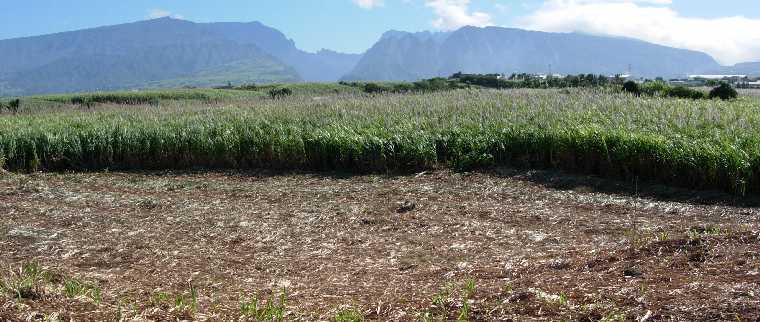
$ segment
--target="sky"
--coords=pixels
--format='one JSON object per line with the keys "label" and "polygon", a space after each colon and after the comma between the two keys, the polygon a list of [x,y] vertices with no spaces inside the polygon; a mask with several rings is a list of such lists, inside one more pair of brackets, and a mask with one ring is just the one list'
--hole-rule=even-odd
{"label": "sky", "polygon": [[760,61],[760,0],[467,0],[131,0],[127,1],[97,0],[1,0],[0,5],[0,40],[130,22],[167,16],[199,22],[236,21],[241,22],[258,21],[278,29],[294,40],[299,48],[309,51],[325,48],[357,54],[370,48],[385,31],[392,29],[406,31],[441,31],[452,30],[466,25],[511,27],[552,32],[580,32],[604,35],[630,37],[664,45],[706,52],[725,65],[749,61]]}

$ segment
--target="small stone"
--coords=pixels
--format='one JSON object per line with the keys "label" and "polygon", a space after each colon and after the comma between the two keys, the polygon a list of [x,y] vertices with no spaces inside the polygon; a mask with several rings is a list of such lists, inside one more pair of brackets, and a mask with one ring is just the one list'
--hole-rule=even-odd
{"label": "small stone", "polygon": [[32,229],[22,227],[19,227],[12,229],[8,232],[8,236],[13,237],[37,238],[41,236],[39,233]]}
{"label": "small stone", "polygon": [[643,273],[637,270],[633,269],[625,269],[623,273],[624,277],[633,277],[631,278],[639,277],[643,275]]}
{"label": "small stone", "polygon": [[416,204],[413,202],[409,201],[405,201],[401,203],[399,203],[399,207],[397,208],[396,212],[400,214],[400,213],[404,213],[409,212],[415,209],[416,208]]}

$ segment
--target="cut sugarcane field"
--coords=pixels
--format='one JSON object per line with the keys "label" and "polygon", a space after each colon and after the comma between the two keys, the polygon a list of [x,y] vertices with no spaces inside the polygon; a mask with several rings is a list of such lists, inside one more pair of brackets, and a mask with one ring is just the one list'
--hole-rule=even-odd
{"label": "cut sugarcane field", "polygon": [[[6,259],[18,267],[6,267],[3,283],[8,319],[26,312],[70,318],[171,320],[178,319],[328,319],[351,313],[367,319],[457,319],[461,315],[476,320],[511,318],[627,319],[656,311],[662,317],[754,316],[758,304],[752,300],[759,277],[757,210],[752,206],[760,187],[760,105],[757,97],[745,96],[729,101],[637,96],[602,88],[548,89],[505,89],[470,88],[430,92],[366,94],[349,85],[292,85],[294,95],[274,99],[264,90],[191,90],[24,97],[19,111],[0,115],[0,148],[4,172],[2,186]],[[71,292],[70,282],[82,286]]]}
{"label": "cut sugarcane field", "polygon": [[760,6],[742,1],[527,0],[518,5],[502,0],[227,1],[214,3],[195,0],[108,2],[38,0],[34,2],[10,2],[0,13],[0,321],[146,321],[358,322],[371,321],[574,321],[583,322],[760,321],[760,49],[756,30],[760,30]]}

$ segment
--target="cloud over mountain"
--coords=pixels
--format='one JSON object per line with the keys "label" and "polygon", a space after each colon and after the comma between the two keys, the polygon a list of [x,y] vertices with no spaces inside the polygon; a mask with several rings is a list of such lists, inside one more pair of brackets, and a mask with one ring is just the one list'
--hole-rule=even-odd
{"label": "cloud over mountain", "polygon": [[472,12],[469,7],[471,0],[426,0],[425,6],[431,8],[437,17],[432,23],[434,27],[444,30],[453,30],[465,26],[470,26],[481,27],[493,25],[492,18],[490,14],[483,12],[476,11]]}
{"label": "cloud over mountain", "polygon": [[383,0],[352,0],[356,5],[364,9],[372,9],[376,7],[380,7],[384,5],[384,4]]}
{"label": "cloud over mountain", "polygon": [[519,25],[529,29],[556,32],[569,32],[573,31],[635,38],[663,45],[702,51],[711,55],[724,64],[732,64],[745,61],[760,60],[760,20],[739,16],[708,19],[682,16],[670,6],[672,0],[548,0],[536,11],[520,20]]}

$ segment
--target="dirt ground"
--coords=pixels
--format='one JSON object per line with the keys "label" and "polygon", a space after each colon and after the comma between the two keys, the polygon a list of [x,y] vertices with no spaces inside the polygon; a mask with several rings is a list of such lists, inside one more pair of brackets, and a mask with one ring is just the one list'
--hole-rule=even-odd
{"label": "dirt ground", "polygon": [[[439,171],[403,176],[345,176],[337,175],[203,172],[32,174],[3,174],[0,180],[0,305],[0,320],[212,320],[217,321],[271,319],[279,308],[284,320],[320,320],[427,321],[450,320],[492,321],[559,320],[586,321],[757,321],[760,317],[760,211],[745,200],[740,203],[728,196],[540,172],[498,171],[462,174]],[[32,287],[19,291],[18,281],[30,275],[29,263],[41,266]],[[245,311],[240,304],[257,295],[261,301],[257,309]],[[72,279],[87,287],[82,290],[69,287]]]}

